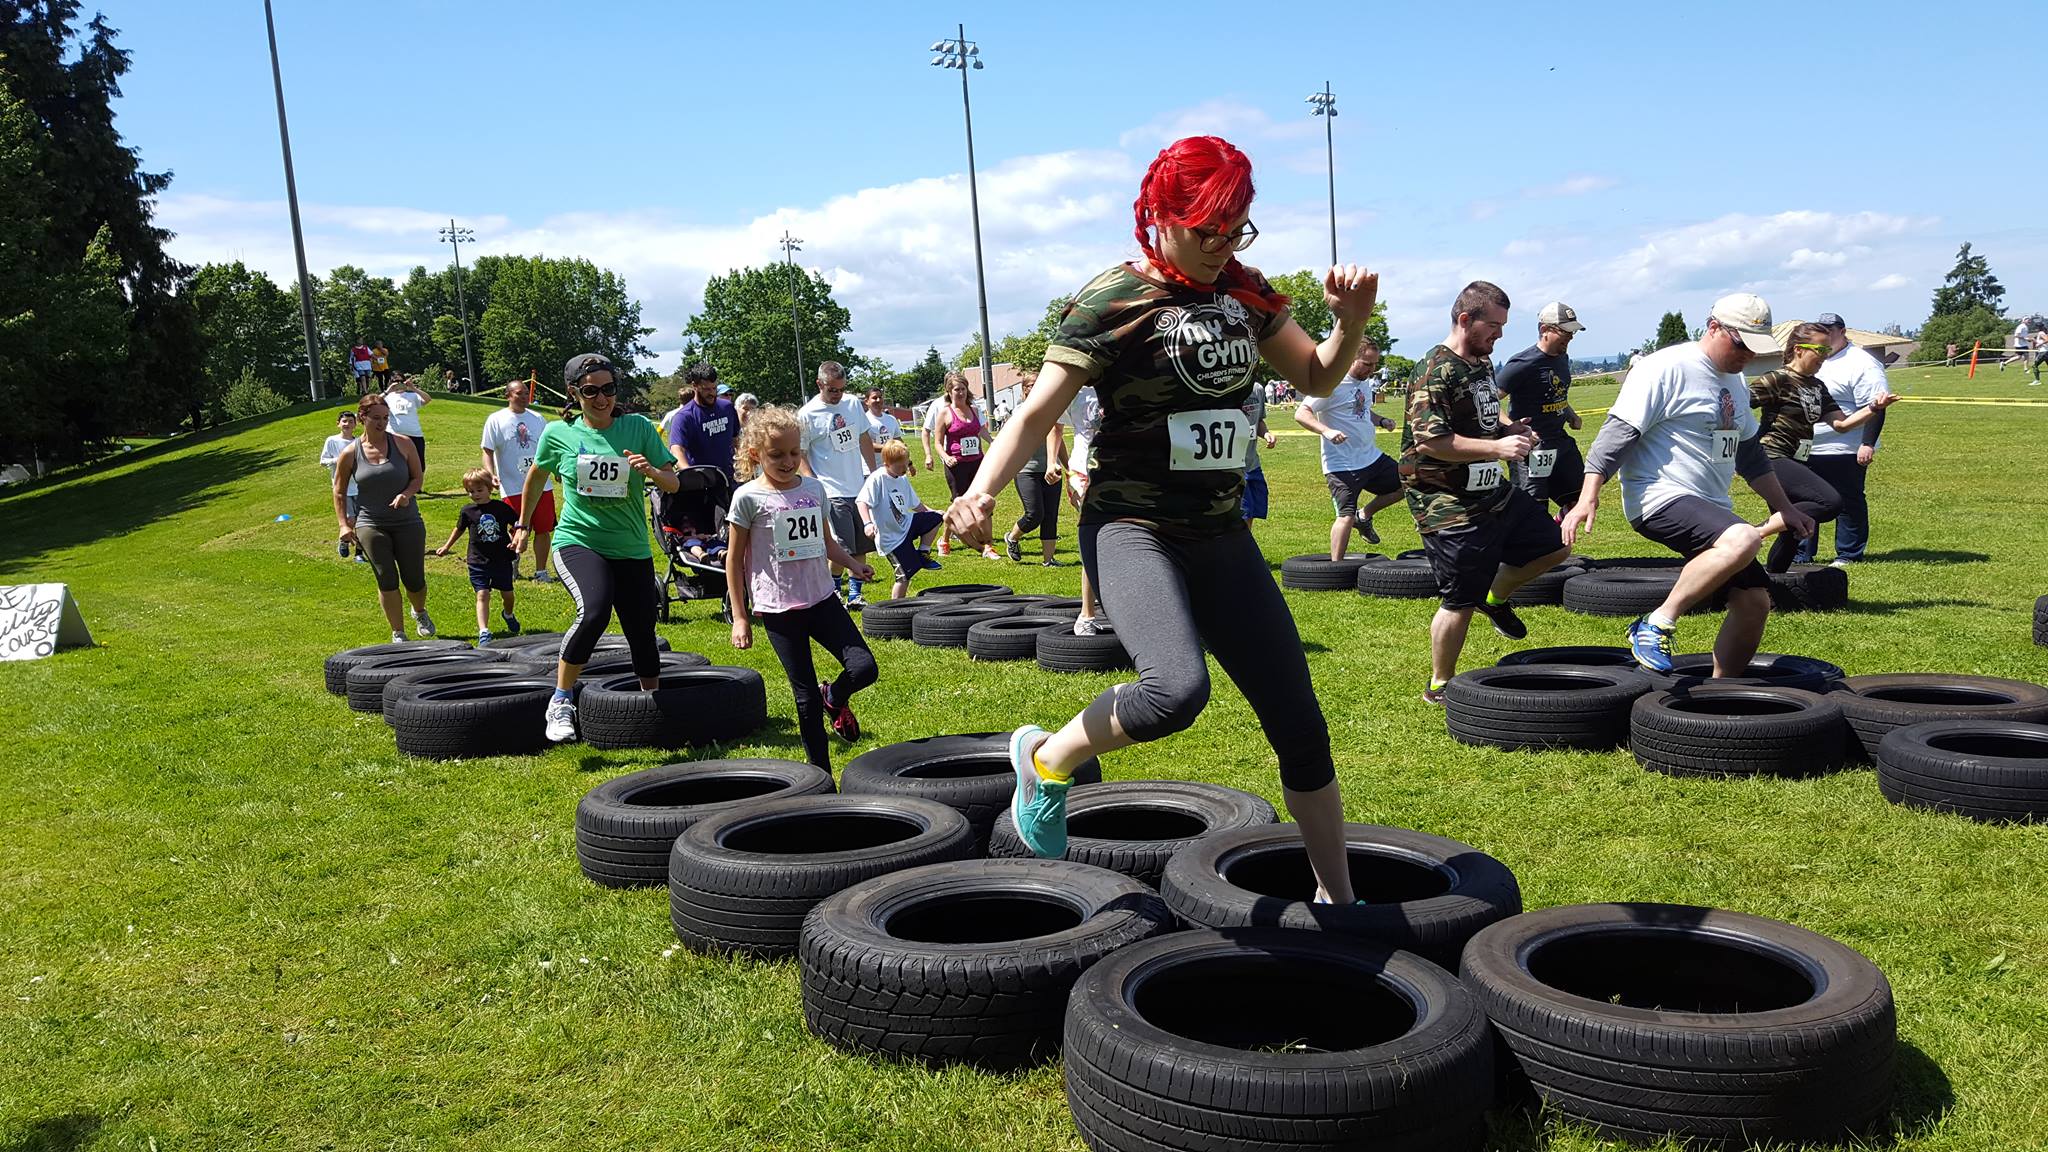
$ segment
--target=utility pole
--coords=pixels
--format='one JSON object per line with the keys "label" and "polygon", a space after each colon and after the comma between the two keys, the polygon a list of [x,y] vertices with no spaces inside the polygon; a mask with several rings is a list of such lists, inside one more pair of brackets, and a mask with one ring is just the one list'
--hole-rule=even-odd
{"label": "utility pole", "polygon": [[1332,123],[1338,112],[1330,84],[1326,80],[1325,89],[1319,93],[1312,93],[1306,100],[1313,105],[1312,115],[1325,118],[1326,136],[1326,157],[1328,170],[1331,264],[1336,266],[1338,258],[1334,180],[1334,156]]}
{"label": "utility pole", "polygon": [[454,252],[454,273],[459,312],[462,325],[466,369],[468,374],[469,390],[474,395],[481,387],[474,361],[469,323],[462,285],[462,270],[460,262],[459,244],[475,242],[473,230],[456,226],[452,217],[449,226],[439,230],[440,240],[449,243]]}
{"label": "utility pole", "polygon": [[274,29],[271,0],[265,0],[264,7],[278,118],[289,211],[299,282],[303,324],[308,360],[310,398],[317,401],[321,396],[318,356],[318,342],[311,283],[307,267],[282,88],[281,73]]}
{"label": "utility pole", "polygon": [[932,66],[960,69],[961,73],[963,108],[965,118],[970,200],[980,317],[982,394],[992,411],[994,406],[991,339],[981,236],[979,222],[977,180],[975,166],[967,70],[983,68],[978,45],[965,39],[963,24],[957,26],[956,39],[935,42],[930,50],[937,54],[931,61]]}
{"label": "utility pole", "polygon": [[791,296],[792,318],[796,360],[798,390],[797,394],[800,398],[808,394],[810,387],[804,376],[804,371],[801,346],[801,331],[797,284],[794,271],[792,253],[801,249],[802,240],[792,237],[786,229],[779,242],[785,257],[786,273]]}

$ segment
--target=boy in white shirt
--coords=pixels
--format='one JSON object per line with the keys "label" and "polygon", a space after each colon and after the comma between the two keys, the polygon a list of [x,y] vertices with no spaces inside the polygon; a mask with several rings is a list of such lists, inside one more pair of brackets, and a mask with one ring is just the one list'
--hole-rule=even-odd
{"label": "boy in white shirt", "polygon": [[[345,409],[337,416],[338,432],[326,438],[319,461],[330,473],[330,490],[335,469],[341,456],[349,450],[357,433],[357,413],[352,409]],[[352,478],[346,491],[346,508],[348,521],[353,525],[358,511],[356,482]],[[338,544],[339,555],[343,558],[350,557],[350,544],[344,541]],[[353,555],[358,562],[365,562],[359,543]]]}
{"label": "boy in white shirt", "polygon": [[900,599],[907,595],[910,583],[916,572],[943,567],[929,556],[934,537],[944,524],[942,515],[923,504],[907,477],[910,458],[907,446],[899,439],[883,444],[880,454],[882,465],[868,476],[857,499],[857,509],[864,526],[864,535],[874,541],[875,550],[888,555],[895,573],[889,599]]}

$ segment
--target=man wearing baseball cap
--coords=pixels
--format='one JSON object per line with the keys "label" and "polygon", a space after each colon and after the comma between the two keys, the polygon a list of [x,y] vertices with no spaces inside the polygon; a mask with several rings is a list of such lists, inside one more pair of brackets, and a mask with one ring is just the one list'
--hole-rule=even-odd
{"label": "man wearing baseball cap", "polygon": [[1636,361],[1587,457],[1580,495],[1561,523],[1568,547],[1593,524],[1600,489],[1609,475],[1620,472],[1624,515],[1641,535],[1687,558],[1670,595],[1658,609],[1628,626],[1628,643],[1638,664],[1655,672],[1670,672],[1676,620],[1725,584],[1729,609],[1714,648],[1714,676],[1741,675],[1759,647],[1770,607],[1769,577],[1756,559],[1763,534],[1735,514],[1729,488],[1738,472],[1781,519],[1786,529],[1803,538],[1815,532],[1814,522],[1789,501],[1761,446],[1742,371],[1754,355],[1778,353],[1768,304],[1751,293],[1734,293],[1715,301],[1704,337],[1663,349]]}
{"label": "man wearing baseball cap", "polygon": [[1547,510],[1553,501],[1562,510],[1575,503],[1583,480],[1583,460],[1571,431],[1580,429],[1584,421],[1568,403],[1571,375],[1568,347],[1575,333],[1585,330],[1574,309],[1562,302],[1550,302],[1538,312],[1538,342],[1510,358],[1495,377],[1500,391],[1508,401],[1511,420],[1529,425],[1539,440],[1527,461],[1514,466],[1514,482]]}
{"label": "man wearing baseball cap", "polygon": [[[1869,509],[1866,488],[1868,470],[1879,448],[1886,413],[1881,407],[1869,422],[1850,432],[1838,432],[1826,423],[1815,424],[1807,465],[1813,473],[1834,487],[1841,498],[1841,512],[1834,522],[1835,567],[1845,567],[1862,559],[1869,540]],[[1817,321],[1827,332],[1830,350],[1816,374],[1838,407],[1845,412],[1856,412],[1889,392],[1885,370],[1872,354],[1848,340],[1844,318],[1832,312],[1822,314]],[[1818,530],[1812,538],[1801,539],[1793,557],[1794,563],[1810,563],[1816,558]]]}

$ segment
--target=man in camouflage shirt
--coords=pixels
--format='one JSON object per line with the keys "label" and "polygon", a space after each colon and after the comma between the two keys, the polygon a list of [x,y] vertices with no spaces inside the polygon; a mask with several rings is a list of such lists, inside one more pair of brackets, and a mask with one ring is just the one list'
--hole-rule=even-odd
{"label": "man in camouflage shirt", "polygon": [[1527,424],[1502,422],[1490,356],[1508,320],[1509,297],[1494,284],[1478,280],[1465,287],[1453,306],[1451,334],[1419,364],[1409,394],[1401,436],[1402,463],[1411,473],[1406,494],[1440,590],[1441,604],[1431,623],[1431,675],[1423,699],[1437,704],[1456,667],[1474,610],[1484,613],[1504,637],[1523,640],[1528,630],[1507,602],[1513,591],[1563,560],[1567,554],[1557,525],[1534,499],[1511,483],[1509,464],[1527,459],[1538,439]]}

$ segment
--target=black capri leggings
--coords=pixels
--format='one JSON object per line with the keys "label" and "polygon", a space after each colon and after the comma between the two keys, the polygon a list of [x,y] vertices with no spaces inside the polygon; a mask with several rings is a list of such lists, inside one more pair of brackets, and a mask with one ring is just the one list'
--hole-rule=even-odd
{"label": "black capri leggings", "polygon": [[823,705],[810,644],[814,639],[840,662],[843,670],[830,686],[834,701],[842,704],[877,680],[877,664],[845,607],[836,596],[828,596],[813,605],[784,612],[761,612],[761,622],[790,682],[798,715],[799,729],[809,763],[829,771],[832,767],[824,722]]}
{"label": "black capri leggings", "polygon": [[1214,537],[1171,538],[1144,524],[1118,522],[1080,526],[1079,549],[1104,609],[1137,667],[1139,680],[1117,686],[1114,712],[1126,732],[1137,741],[1153,741],[1191,726],[1211,694],[1204,647],[1246,697],[1276,754],[1283,786],[1297,792],[1315,791],[1335,779],[1328,727],[1315,693],[1296,625],[1251,532],[1239,527]]}
{"label": "black capri leggings", "polygon": [[956,500],[965,494],[975,478],[983,457],[976,456],[959,458],[957,463],[943,466],[950,495]]}
{"label": "black capri leggings", "polygon": [[[1789,458],[1773,457],[1771,461],[1773,471],[1794,506],[1814,519],[1817,524],[1833,521],[1841,514],[1844,500],[1836,488],[1818,475],[1804,463]],[[1773,572],[1788,570],[1801,541],[1789,531],[1775,536],[1766,558],[1766,569]]]}
{"label": "black capri leggings", "polygon": [[576,667],[588,663],[596,643],[615,613],[630,650],[634,672],[645,679],[657,676],[660,666],[654,627],[658,592],[651,558],[616,559],[607,557],[582,545],[555,545],[556,574],[576,605],[576,615],[562,642],[559,660]]}
{"label": "black capri leggings", "polygon": [[1057,540],[1060,505],[1064,498],[1063,485],[1046,483],[1044,473],[1019,472],[1014,483],[1023,511],[1016,527],[1018,536],[1037,528],[1040,541]]}

